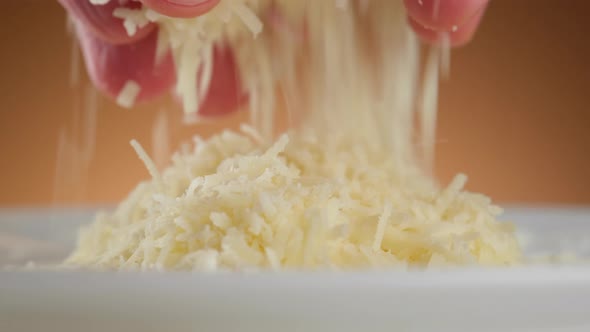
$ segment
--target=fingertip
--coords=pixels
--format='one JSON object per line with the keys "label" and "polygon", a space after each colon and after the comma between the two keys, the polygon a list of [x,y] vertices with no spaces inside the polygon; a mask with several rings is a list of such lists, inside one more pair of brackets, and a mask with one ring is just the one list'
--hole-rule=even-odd
{"label": "fingertip", "polygon": [[433,30],[444,31],[451,31],[454,27],[459,27],[468,22],[485,8],[490,0],[404,0],[408,15],[416,22],[423,26]]}
{"label": "fingertip", "polygon": [[241,105],[245,102],[246,96],[242,91],[239,74],[233,52],[229,47],[217,46],[214,50],[214,58],[213,73],[209,89],[204,100],[200,108],[199,114],[205,117],[223,116],[237,111]]}
{"label": "fingertip", "polygon": [[448,34],[450,45],[454,47],[460,47],[470,42],[473,38],[480,23],[483,14],[483,10],[459,27],[447,32],[443,32],[431,29],[424,26],[411,17],[408,17],[409,24],[420,38],[426,43],[435,45],[441,43],[445,35]]}
{"label": "fingertip", "polygon": [[154,60],[157,40],[157,30],[152,31],[147,37],[133,44],[111,44],[96,36],[83,27],[78,27],[77,32],[80,36],[82,51],[89,76],[95,86],[102,92],[112,98],[116,98],[128,81],[135,81],[141,88],[136,100],[138,102],[148,100],[169,90],[175,81],[174,63],[170,54],[165,57],[157,65]]}
{"label": "fingertip", "polygon": [[218,4],[220,0],[141,0],[143,4],[164,15],[173,17],[186,18],[195,17],[206,13],[212,9]]}

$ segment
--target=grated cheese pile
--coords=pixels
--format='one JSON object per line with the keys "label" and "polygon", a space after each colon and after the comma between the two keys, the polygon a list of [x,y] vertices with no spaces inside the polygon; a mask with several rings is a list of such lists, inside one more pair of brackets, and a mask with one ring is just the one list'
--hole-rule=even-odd
{"label": "grated cheese pile", "polygon": [[400,176],[390,157],[375,152],[361,142],[351,141],[329,146],[323,145],[314,136],[282,136],[271,146],[261,145],[255,136],[227,131],[207,140],[196,139],[194,147],[177,153],[173,158],[173,165],[137,187],[115,212],[98,215],[96,222],[82,232],[78,248],[66,262],[71,265],[101,268],[188,270],[212,270],[307,268],[349,269],[371,267],[463,265],[467,264],[504,265],[515,264],[519,259],[519,247],[509,224],[499,223],[495,219],[502,209],[492,205],[486,196],[462,191],[467,177],[459,175],[445,188],[439,189],[427,178],[419,174]]}
{"label": "grated cheese pile", "polygon": [[[502,211],[485,196],[463,191],[467,177],[459,175],[444,189],[428,173],[434,146],[439,65],[448,67],[448,50],[432,49],[424,73],[420,71],[420,46],[408,25],[402,1],[221,0],[218,9],[194,19],[171,19],[142,8],[138,10],[118,9],[114,14],[125,19],[125,25],[130,33],[150,21],[159,23],[162,49],[171,48],[178,71],[177,91],[183,96],[185,111],[195,112],[210,78],[212,65],[211,50],[220,42],[233,48],[243,84],[249,95],[252,128],[247,126],[239,133],[227,131],[206,140],[197,138],[193,147],[187,146],[174,155],[172,165],[160,172],[137,141],[131,143],[153,178],[140,184],[113,213],[103,213],[81,233],[77,250],[66,260],[66,265],[109,269],[224,270],[304,268],[325,268],[342,269],[455,265],[510,265],[520,262],[520,250],[511,225],[495,220]],[[285,100],[292,127],[289,133],[274,139],[277,85]],[[262,30],[261,22],[274,27]]]}

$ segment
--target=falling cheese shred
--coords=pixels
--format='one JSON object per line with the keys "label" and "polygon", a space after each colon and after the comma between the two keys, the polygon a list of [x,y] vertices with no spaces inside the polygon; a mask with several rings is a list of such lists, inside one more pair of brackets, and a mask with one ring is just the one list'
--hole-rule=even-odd
{"label": "falling cheese shred", "polygon": [[125,84],[117,97],[116,101],[119,106],[126,108],[130,108],[134,105],[137,98],[141,90],[140,85],[136,82],[132,80],[128,80]]}
{"label": "falling cheese shred", "polygon": [[109,0],[89,0],[90,3],[94,5],[105,5],[109,3],[111,1]]}

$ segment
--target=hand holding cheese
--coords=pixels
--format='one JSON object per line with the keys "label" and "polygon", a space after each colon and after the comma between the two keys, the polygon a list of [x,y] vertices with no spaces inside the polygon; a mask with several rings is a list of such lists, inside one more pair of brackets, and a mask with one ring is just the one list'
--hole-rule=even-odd
{"label": "hand holding cheese", "polygon": [[[140,102],[157,96],[169,90],[176,81],[175,69],[170,53],[158,64],[154,62],[157,42],[157,26],[151,23],[138,30],[130,37],[123,25],[123,20],[113,16],[114,9],[121,7],[120,1],[90,0],[58,0],[73,18],[89,75],[94,84],[103,92],[115,99],[128,81],[136,82],[141,88],[136,100]],[[236,109],[240,99],[233,57],[228,49],[216,49],[215,54],[215,64],[213,77],[207,97],[200,111],[200,115],[215,115],[223,111]],[[169,16],[179,17],[196,16],[206,13],[217,4],[220,0],[178,0],[174,1],[164,0],[144,0],[140,1],[128,1],[125,7],[138,8],[145,5]]]}
{"label": "hand holding cheese", "polygon": [[[113,16],[113,10],[121,6],[121,1],[110,0],[57,0],[66,8],[73,18],[90,78],[99,89],[111,97],[115,97],[124,89],[127,82],[132,81],[138,84],[140,88],[135,100],[140,102],[149,99],[169,90],[174,85],[176,78],[172,57],[168,54],[159,64],[154,62],[157,40],[157,27],[152,23],[138,29],[133,36],[129,36],[120,19]],[[463,45],[471,39],[486,7],[487,0],[403,0],[408,10],[410,24],[422,39],[428,42],[439,42],[443,32],[448,32],[451,44],[455,46]],[[235,110],[241,99],[239,81],[231,51],[217,49],[215,53],[215,57],[212,80],[209,91],[200,108],[200,115],[215,115]],[[147,6],[165,15],[175,17],[194,17],[208,12],[218,4],[219,0],[130,0],[124,5],[131,8]]]}

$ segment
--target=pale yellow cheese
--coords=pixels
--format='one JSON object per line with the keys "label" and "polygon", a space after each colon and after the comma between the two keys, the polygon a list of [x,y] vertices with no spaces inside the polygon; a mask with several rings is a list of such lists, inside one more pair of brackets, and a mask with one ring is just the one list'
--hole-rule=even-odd
{"label": "pale yellow cheese", "polygon": [[136,99],[140,92],[141,88],[139,84],[132,80],[128,80],[124,85],[116,99],[117,104],[125,108],[131,108],[135,103]]}
{"label": "pale yellow cheese", "polygon": [[104,214],[82,232],[78,248],[67,261],[69,265],[110,268],[189,270],[312,268],[352,269],[366,267],[424,266],[446,264],[512,265],[520,260],[520,251],[510,225],[495,220],[501,209],[491,204],[487,197],[462,191],[467,177],[459,174],[448,187],[441,189],[421,174],[400,175],[392,159],[359,142],[350,141],[337,145],[323,145],[313,137],[283,135],[272,145],[264,147],[246,135],[227,131],[208,140],[200,140],[191,151],[175,154],[173,165],[142,184],[112,213]]}
{"label": "pale yellow cheese", "polygon": [[[481,264],[486,265],[512,265],[520,261],[520,250],[510,225],[496,221],[501,211],[484,196],[463,191],[467,178],[460,174],[445,188],[439,187],[421,162],[431,163],[435,136],[437,87],[439,64],[448,60],[448,54],[431,53],[424,81],[420,83],[419,44],[407,23],[402,1],[221,0],[219,6],[209,13],[194,19],[173,19],[143,8],[138,11],[118,11],[130,33],[148,21],[160,24],[159,57],[168,47],[173,51],[178,73],[177,92],[182,95],[185,111],[196,111],[211,79],[212,51],[216,43],[226,42],[234,49],[243,85],[249,94],[252,128],[244,127],[241,134],[227,131],[206,140],[196,139],[193,149],[176,153],[171,166],[160,172],[137,141],[132,143],[153,178],[140,184],[114,212],[102,214],[81,233],[77,249],[67,261],[67,265],[114,269],[118,268],[217,271],[250,269],[321,268],[344,269]],[[291,117],[303,119],[286,135],[274,137],[275,91],[278,85],[283,91]],[[280,26],[263,30],[254,13],[267,20],[275,5],[281,13]],[[417,152],[415,126],[421,130],[422,159]],[[200,67],[204,74],[197,76]]]}

